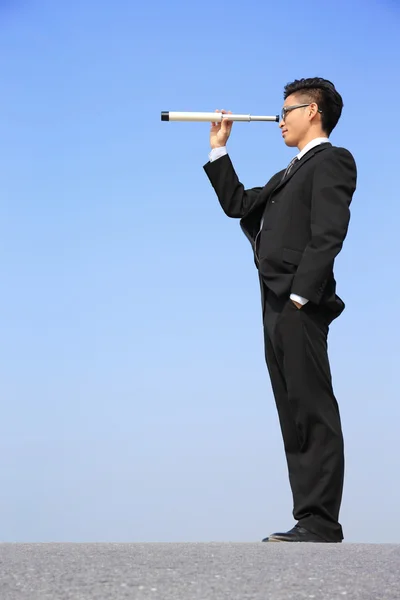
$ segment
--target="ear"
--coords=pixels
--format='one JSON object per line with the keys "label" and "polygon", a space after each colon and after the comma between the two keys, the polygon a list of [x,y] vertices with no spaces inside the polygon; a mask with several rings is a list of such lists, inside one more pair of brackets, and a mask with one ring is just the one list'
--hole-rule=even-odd
{"label": "ear", "polygon": [[309,115],[310,120],[314,118],[318,113],[318,107],[317,103],[314,102],[313,104],[312,102],[308,108],[309,112],[308,117]]}

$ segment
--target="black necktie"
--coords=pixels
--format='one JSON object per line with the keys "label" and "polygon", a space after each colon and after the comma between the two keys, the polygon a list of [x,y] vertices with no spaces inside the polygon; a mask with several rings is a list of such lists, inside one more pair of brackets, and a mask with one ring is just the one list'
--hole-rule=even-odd
{"label": "black necktie", "polygon": [[293,158],[286,169],[283,176],[281,180],[282,181],[288,176],[293,167],[296,163],[298,160],[297,156]]}

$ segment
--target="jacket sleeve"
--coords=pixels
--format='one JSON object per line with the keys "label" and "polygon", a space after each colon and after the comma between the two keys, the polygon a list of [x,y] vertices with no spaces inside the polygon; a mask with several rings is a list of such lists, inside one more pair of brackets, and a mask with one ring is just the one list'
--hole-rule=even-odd
{"label": "jacket sleeve", "polygon": [[221,206],[227,216],[234,218],[241,218],[245,216],[256,203],[263,188],[257,187],[245,190],[243,185],[239,180],[228,154],[212,162],[209,162],[203,167],[216,193]]}
{"label": "jacket sleeve", "polygon": [[291,293],[305,297],[318,305],[320,301],[333,268],[334,260],[340,251],[347,233],[350,217],[349,207],[356,187],[356,165],[353,157],[350,152],[343,148],[334,148],[332,152],[317,166],[314,174],[311,204],[311,239],[306,247],[292,283]]}

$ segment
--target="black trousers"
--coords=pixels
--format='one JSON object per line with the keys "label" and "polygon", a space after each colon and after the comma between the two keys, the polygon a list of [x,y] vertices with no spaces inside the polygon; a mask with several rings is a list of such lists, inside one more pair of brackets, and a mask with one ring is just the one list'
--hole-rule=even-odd
{"label": "black trousers", "polygon": [[264,286],[263,317],[266,360],[279,417],[293,498],[293,515],[298,524],[329,541],[335,542],[343,540],[342,528],[338,520],[342,497],[344,474],[344,448],[339,409],[333,390],[327,350],[327,341],[330,319],[324,308],[310,302],[298,309],[288,297],[278,298]]}

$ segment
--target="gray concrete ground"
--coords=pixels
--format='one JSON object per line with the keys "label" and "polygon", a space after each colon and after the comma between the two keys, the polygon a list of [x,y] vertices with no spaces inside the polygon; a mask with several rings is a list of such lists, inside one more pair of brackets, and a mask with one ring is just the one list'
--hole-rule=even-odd
{"label": "gray concrete ground", "polygon": [[318,600],[400,600],[400,545],[255,543],[215,543],[102,543],[0,544],[0,600],[62,600],[66,599],[83,600],[128,599],[141,600],[247,600],[298,600],[314,598]]}

